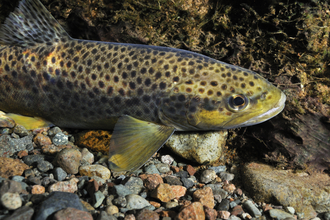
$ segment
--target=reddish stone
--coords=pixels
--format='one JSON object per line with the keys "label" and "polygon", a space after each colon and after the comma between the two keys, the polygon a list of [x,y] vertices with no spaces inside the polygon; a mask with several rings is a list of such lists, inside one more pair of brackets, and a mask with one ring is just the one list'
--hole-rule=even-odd
{"label": "reddish stone", "polygon": [[172,186],[172,190],[176,196],[175,198],[178,199],[181,197],[182,197],[186,194],[187,188],[183,186],[177,185],[172,185],[171,188]]}
{"label": "reddish stone", "polygon": [[80,181],[76,178],[73,178],[68,181],[60,181],[51,185],[49,188],[49,192],[58,191],[74,193],[75,192],[78,190],[77,183]]}
{"label": "reddish stone", "polygon": [[192,202],[188,200],[180,200],[179,203],[180,206],[185,207],[189,206]]}
{"label": "reddish stone", "polygon": [[93,219],[92,215],[88,212],[80,210],[70,207],[63,209],[55,213],[53,220],[68,220],[72,219],[72,220],[76,219],[83,220],[93,220]]}
{"label": "reddish stone", "polygon": [[33,185],[32,188],[31,193],[34,194],[41,194],[45,193],[45,187],[44,187],[40,185]]}
{"label": "reddish stone", "polygon": [[150,204],[156,208],[160,208],[161,206],[161,204],[157,202],[153,201],[149,201]]}
{"label": "reddish stone", "polygon": [[44,135],[40,133],[39,133],[33,138],[33,142],[34,142],[40,147],[47,145],[51,145],[52,143],[51,139],[47,136]]}
{"label": "reddish stone", "polygon": [[193,202],[192,204],[186,207],[180,211],[176,218],[178,220],[188,220],[186,219],[193,220],[205,220],[205,215],[204,211],[203,206],[200,202]]}
{"label": "reddish stone", "polygon": [[268,211],[272,209],[273,209],[270,204],[266,204],[266,205],[262,207],[264,212]]}
{"label": "reddish stone", "polygon": [[193,193],[193,195],[194,201],[198,201],[199,202],[205,206],[209,207],[209,208],[213,209],[215,204],[214,203],[214,199],[212,189],[209,187],[205,187],[205,188],[197,190]]}
{"label": "reddish stone", "polygon": [[196,172],[195,167],[194,169],[191,165],[187,165],[186,170],[192,177]]}
{"label": "reddish stone", "polygon": [[159,213],[160,216],[163,217],[169,217],[173,219],[176,217],[177,213],[176,212],[171,210],[167,211],[161,210]]}
{"label": "reddish stone", "polygon": [[143,181],[144,182],[144,186],[150,191],[156,189],[156,188],[159,184],[163,183],[163,181],[162,177],[158,174],[143,174],[139,176]]}
{"label": "reddish stone", "polygon": [[232,209],[231,214],[232,215],[238,216],[244,213],[244,210],[243,210],[241,205],[238,205],[236,206]]}
{"label": "reddish stone", "polygon": [[175,166],[171,166],[171,170],[172,169],[174,173],[176,173],[180,171],[179,167]]}
{"label": "reddish stone", "polygon": [[139,220],[159,220],[159,215],[154,211],[149,210],[145,209],[144,209],[137,215],[136,219]]}
{"label": "reddish stone", "polygon": [[217,216],[217,211],[214,209],[212,209],[206,206],[204,206],[205,218],[207,220],[216,220]]}
{"label": "reddish stone", "polygon": [[17,155],[20,159],[21,158],[28,155],[28,151],[26,150],[21,150],[23,151],[19,151]]}
{"label": "reddish stone", "polygon": [[60,145],[56,146],[52,144],[50,145],[46,145],[41,147],[42,152],[45,154],[53,155],[63,150],[64,149],[69,149],[73,148],[73,146],[68,144],[66,145]]}
{"label": "reddish stone", "polygon": [[127,214],[124,218],[124,220],[135,220],[136,219],[134,215],[132,214]]}
{"label": "reddish stone", "polygon": [[230,216],[230,212],[226,211],[218,211],[218,217],[222,219],[226,219],[225,220],[229,218]]}
{"label": "reddish stone", "polygon": [[26,169],[29,169],[29,166],[17,159],[8,158],[4,157],[0,157],[0,176],[4,178],[8,178],[12,176],[21,176]]}
{"label": "reddish stone", "polygon": [[227,184],[223,186],[223,189],[230,193],[233,193],[234,192],[236,188],[234,184]]}
{"label": "reddish stone", "polygon": [[236,189],[236,195],[237,193],[240,197],[243,193],[242,190],[239,188]]}
{"label": "reddish stone", "polygon": [[175,198],[176,196],[172,189],[171,185],[164,183],[160,183],[157,188],[152,191],[150,195],[151,197],[156,198],[163,202],[168,202]]}

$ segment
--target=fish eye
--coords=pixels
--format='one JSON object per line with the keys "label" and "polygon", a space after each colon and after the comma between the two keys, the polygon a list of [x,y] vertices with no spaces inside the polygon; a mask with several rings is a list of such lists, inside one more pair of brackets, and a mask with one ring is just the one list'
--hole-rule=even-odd
{"label": "fish eye", "polygon": [[247,97],[243,95],[239,94],[237,95],[232,95],[229,99],[229,105],[228,105],[230,109],[230,110],[234,111],[238,111],[242,110],[248,105],[249,101]]}

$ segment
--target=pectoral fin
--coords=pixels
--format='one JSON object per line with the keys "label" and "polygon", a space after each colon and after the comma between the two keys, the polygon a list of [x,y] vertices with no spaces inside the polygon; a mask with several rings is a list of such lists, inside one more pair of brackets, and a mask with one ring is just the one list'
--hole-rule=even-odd
{"label": "pectoral fin", "polygon": [[174,132],[175,128],[167,126],[155,124],[155,123],[144,121],[134,118],[130,116],[121,116],[118,120],[115,126],[113,134],[110,141],[109,160],[109,168],[115,171],[132,171],[137,169],[143,165],[160,148]]}
{"label": "pectoral fin", "polygon": [[41,118],[37,117],[24,116],[22,115],[11,113],[7,113],[6,116],[12,119],[17,123],[15,124],[19,124],[26,128],[28,130],[36,129],[39,128],[52,126],[53,124]]}

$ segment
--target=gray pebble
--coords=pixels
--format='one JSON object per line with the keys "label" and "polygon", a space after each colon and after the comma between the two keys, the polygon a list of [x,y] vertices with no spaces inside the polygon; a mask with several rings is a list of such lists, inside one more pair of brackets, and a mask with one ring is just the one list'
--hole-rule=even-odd
{"label": "gray pebble", "polygon": [[232,215],[227,219],[230,220],[240,220],[242,219],[234,215]]}
{"label": "gray pebble", "polygon": [[195,185],[194,181],[190,178],[181,178],[181,180],[184,186],[188,189],[194,186]]}
{"label": "gray pebble", "polygon": [[[34,209],[28,206],[23,206],[21,207],[14,211],[15,212],[8,217],[3,219],[4,220],[23,220],[32,219],[32,217],[34,213]],[[2,219],[1,217],[0,219]]]}
{"label": "gray pebble", "polygon": [[22,176],[13,176],[12,179],[13,181],[22,182],[25,178]]}
{"label": "gray pebble", "polygon": [[174,174],[174,175],[179,177],[182,178],[188,178],[189,177],[189,173],[186,171],[180,170],[182,171],[178,171],[180,172]]}
{"label": "gray pebble", "polygon": [[61,132],[56,134],[55,135],[52,139],[52,143],[57,146],[60,145],[64,145],[68,144],[68,136]]}
{"label": "gray pebble", "polygon": [[121,184],[118,185],[115,185],[114,188],[116,190],[116,194],[120,197],[126,197],[124,196],[129,195],[133,193],[125,186]]}
{"label": "gray pebble", "polygon": [[219,211],[228,211],[229,209],[229,207],[230,201],[226,199],[224,199],[216,206],[216,210]]}
{"label": "gray pebble", "polygon": [[174,208],[178,206],[178,202],[168,202],[165,204],[165,208],[168,209]]}
{"label": "gray pebble", "polygon": [[27,129],[21,125],[17,124],[15,127],[13,132],[17,134],[18,135],[20,136],[18,137],[24,137],[28,135],[29,134]]}
{"label": "gray pebble", "polygon": [[60,133],[62,133],[61,129],[58,127],[54,127],[48,130],[48,136],[53,137],[57,134]]}
{"label": "gray pebble", "polygon": [[50,162],[46,161],[40,161],[39,163],[38,161],[37,167],[39,171],[43,172],[47,172],[49,170],[54,168],[52,164]]}
{"label": "gray pebble", "polygon": [[208,170],[204,170],[201,175],[200,177],[200,181],[203,183],[208,183],[214,180],[217,176],[215,171],[210,169],[206,169]]}
{"label": "gray pebble", "polygon": [[229,206],[230,204],[230,208],[233,208],[238,205],[237,204],[234,200],[233,202],[230,202]]}
{"label": "gray pebble", "polygon": [[165,164],[171,165],[172,164],[174,160],[173,157],[172,157],[169,155],[165,155],[161,156],[161,162]]}
{"label": "gray pebble", "polygon": [[67,174],[61,167],[56,167],[54,170],[54,176],[56,180],[61,181],[62,181],[66,178]]}
{"label": "gray pebble", "polygon": [[80,210],[86,211],[79,198],[76,194],[72,193],[62,192],[53,192],[49,194],[49,196],[43,201],[42,201],[37,212],[34,216],[34,220],[42,220],[46,219],[55,212],[65,208],[70,207]]}
{"label": "gray pebble", "polygon": [[169,184],[172,185],[181,185],[182,187],[182,183],[178,177],[169,175],[169,176],[164,177],[164,182]]}
{"label": "gray pebble", "polygon": [[42,161],[44,161],[45,157],[44,155],[26,155],[28,156],[24,156],[23,159],[24,163],[30,166],[33,165],[38,165],[36,164]]}
{"label": "gray pebble", "polygon": [[220,177],[222,181],[228,180],[226,181],[232,181],[233,180],[235,175],[230,173],[224,172],[220,172]]}
{"label": "gray pebble", "polygon": [[134,194],[139,194],[143,188],[144,188],[142,179],[141,179],[137,177],[128,177],[130,178],[126,178],[128,179],[124,181],[124,185]]}
{"label": "gray pebble", "polygon": [[150,206],[150,203],[145,199],[138,195],[132,194],[126,196],[127,204],[126,208],[129,210],[142,209],[148,206]]}
{"label": "gray pebble", "polygon": [[94,179],[97,183],[99,186],[100,186],[106,183],[106,182],[107,181],[102,178],[98,176],[94,176],[90,177],[90,179]]}
{"label": "gray pebble", "polygon": [[153,164],[146,166],[144,169],[146,174],[160,174],[158,170],[154,164]]}
{"label": "gray pebble", "polygon": [[324,220],[330,220],[330,212],[328,212],[324,214],[323,217]]}
{"label": "gray pebble", "polygon": [[42,177],[41,184],[41,185],[46,187],[57,182],[54,178],[48,177],[44,177],[43,179]]}
{"label": "gray pebble", "polygon": [[213,195],[220,195],[222,199],[227,198],[228,194],[228,192],[221,188],[221,184],[208,184],[204,186],[209,187],[212,189]]}
{"label": "gray pebble", "polygon": [[243,206],[249,214],[253,217],[258,217],[262,215],[260,211],[258,209],[253,203],[252,201],[248,200],[244,202],[243,205]]}
{"label": "gray pebble", "polygon": [[282,210],[278,209],[272,209],[270,210],[269,211],[269,215],[273,218],[279,220],[281,220],[287,218],[291,218],[294,216]]}
{"label": "gray pebble", "polygon": [[170,166],[168,164],[160,163],[155,165],[159,172],[162,173],[166,173],[170,171]]}
{"label": "gray pebble", "polygon": [[98,191],[94,193],[94,208],[97,208],[101,205],[105,198],[104,194],[100,191]]}
{"label": "gray pebble", "polygon": [[114,199],[113,198],[112,203],[115,205],[121,207],[126,207],[127,203],[126,198],[124,197],[119,197]]}
{"label": "gray pebble", "polygon": [[22,206],[22,201],[20,197],[19,193],[17,193],[7,192],[2,195],[0,199],[1,201],[1,203],[6,209],[11,210],[15,210]]}

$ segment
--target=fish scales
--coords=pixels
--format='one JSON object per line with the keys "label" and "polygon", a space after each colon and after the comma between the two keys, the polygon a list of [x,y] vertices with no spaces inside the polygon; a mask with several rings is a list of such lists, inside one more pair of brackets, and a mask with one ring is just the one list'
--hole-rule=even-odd
{"label": "fish scales", "polygon": [[[225,63],[200,54],[179,49],[144,45],[104,42],[72,39],[56,21],[38,0],[23,0],[18,7],[6,20],[0,28],[0,109],[7,112],[43,118],[59,126],[71,128],[92,129],[115,129],[110,144],[110,153],[109,166],[116,170],[133,170],[140,166],[177,130],[217,130],[257,124],[277,115],[284,107],[285,95],[265,79],[252,71]],[[146,151],[145,155],[139,152]]]}

